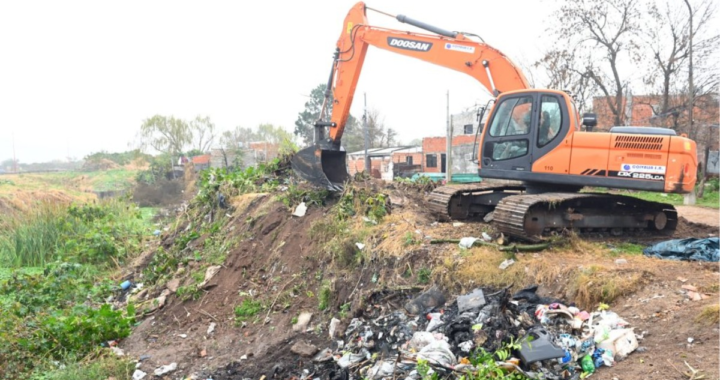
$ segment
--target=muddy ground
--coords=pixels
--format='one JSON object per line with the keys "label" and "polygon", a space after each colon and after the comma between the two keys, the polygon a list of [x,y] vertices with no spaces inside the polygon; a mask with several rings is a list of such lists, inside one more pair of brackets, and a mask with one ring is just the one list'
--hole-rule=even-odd
{"label": "muddy ground", "polygon": [[[299,375],[308,360],[291,353],[289,349],[297,340],[308,340],[322,350],[331,344],[327,334],[329,319],[340,318],[342,328],[354,316],[370,308],[389,307],[382,304],[373,305],[364,300],[379,290],[411,289],[417,291],[435,284],[447,290],[451,300],[477,286],[499,287],[509,285],[516,290],[533,283],[540,284],[541,294],[577,302],[584,307],[595,308],[605,293],[611,299],[610,308],[631,322],[645,352],[636,352],[612,368],[601,368],[593,377],[599,379],[686,379],[687,364],[705,374],[706,379],[719,379],[720,332],[717,321],[719,271],[717,263],[679,262],[650,258],[618,251],[615,247],[627,241],[645,244],[654,240],[647,238],[603,238],[577,239],[538,253],[516,254],[516,263],[503,272],[496,267],[508,254],[484,247],[461,250],[454,244],[429,244],[430,238],[456,238],[479,235],[483,231],[493,234],[492,226],[479,222],[466,222],[461,225],[439,222],[426,211],[426,192],[386,187],[381,189],[392,201],[391,213],[377,226],[366,226],[361,219],[352,222],[351,227],[366,228],[365,249],[359,259],[353,255],[350,261],[329,255],[323,238],[314,227],[331,218],[330,204],[322,207],[311,206],[304,217],[290,217],[291,209],[276,200],[275,194],[246,194],[232,200],[234,206],[223,232],[239,242],[228,254],[223,266],[199,299],[183,301],[172,293],[164,307],[147,316],[121,346],[131,357],[144,358],[140,369],[150,372],[161,365],[177,362],[179,368],[169,379],[194,374],[220,379],[269,378],[288,378]],[[683,207],[676,237],[706,237],[718,233],[718,225],[695,215],[714,213],[717,221],[718,211],[693,210]],[[246,299],[262,300],[263,311],[243,323],[236,321],[233,310]],[[293,331],[291,321],[302,312],[314,313],[307,331]],[[331,288],[330,308],[318,311],[318,298],[322,288]],[[682,285],[693,285],[709,297],[699,301],[691,301]],[[430,275],[427,284],[420,281],[419,274],[424,271]],[[164,245],[172,244],[173,236],[164,236]],[[211,322],[216,325],[214,332],[207,334]],[[158,295],[161,286],[148,293]],[[323,376],[333,377],[329,367]],[[203,239],[194,242],[200,247]]]}

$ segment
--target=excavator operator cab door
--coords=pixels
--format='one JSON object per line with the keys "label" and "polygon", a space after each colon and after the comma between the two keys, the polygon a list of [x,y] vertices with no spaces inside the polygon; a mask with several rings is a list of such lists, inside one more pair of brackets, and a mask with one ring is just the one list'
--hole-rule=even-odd
{"label": "excavator operator cab door", "polygon": [[481,163],[480,176],[521,180],[530,178],[522,173],[530,173],[534,162],[557,146],[569,129],[569,120],[567,107],[561,95],[554,93],[545,93],[538,91],[525,91],[502,96],[498,101],[484,131],[482,150],[480,157]]}

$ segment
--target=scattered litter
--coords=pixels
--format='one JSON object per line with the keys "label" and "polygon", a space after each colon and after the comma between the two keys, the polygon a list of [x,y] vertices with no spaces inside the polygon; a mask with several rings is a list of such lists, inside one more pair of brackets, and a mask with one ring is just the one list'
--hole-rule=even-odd
{"label": "scattered litter", "polygon": [[[578,379],[582,372],[589,374],[614,364],[634,351],[647,350],[639,347],[637,337],[627,321],[606,306],[596,311],[587,311],[557,299],[538,295],[538,286],[531,286],[512,295],[508,289],[494,289],[476,288],[470,293],[458,296],[454,302],[446,304],[446,297],[440,289],[433,287],[413,297],[404,291],[380,291],[369,296],[361,317],[351,319],[343,334],[338,332],[339,322],[330,321],[331,339],[342,336],[344,340],[336,340],[328,347],[317,347],[307,342],[296,341],[290,351],[312,359],[316,367],[337,365],[345,378],[376,380],[381,379],[422,380],[417,368],[417,360],[427,360],[430,374],[437,373],[440,378],[446,378],[450,371],[476,376],[478,370],[472,363],[473,353],[480,349],[491,354],[506,349],[509,342],[516,341],[520,348],[505,352],[510,354],[497,365],[507,371],[516,371],[530,379]],[[308,371],[295,374],[298,379],[310,380],[323,377],[328,374]],[[393,310],[403,299],[409,299],[402,310]]]}
{"label": "scattered litter", "polygon": [[626,259],[616,259],[615,262],[616,265],[623,265],[628,263]]}
{"label": "scattered litter", "polygon": [[211,279],[220,271],[221,267],[222,266],[211,266],[206,269],[204,280],[199,284],[196,286],[200,289],[203,289],[207,287]]}
{"label": "scattered litter", "polygon": [[118,347],[111,347],[111,349],[116,356],[123,356],[125,355],[124,350],[123,350]]}
{"label": "scattered litter", "polygon": [[454,227],[460,227],[465,225],[465,223],[461,222],[455,222],[451,225]]}
{"label": "scattered litter", "polygon": [[540,327],[528,332],[526,336],[521,339],[521,347],[518,353],[522,362],[526,364],[531,364],[535,362],[550,359],[561,358],[565,356],[565,350],[558,347],[550,341],[550,337],[547,331],[544,328]]}
{"label": "scattered litter", "polygon": [[486,223],[490,223],[493,221],[494,217],[494,212],[489,212],[483,217],[483,221]]}
{"label": "scattered litter", "polygon": [[459,246],[462,248],[468,249],[471,248],[475,241],[479,240],[478,239],[473,237],[465,237],[460,239]]}
{"label": "scattered litter", "polygon": [[307,209],[305,202],[301,202],[295,209],[292,215],[295,216],[299,217],[303,217],[306,213]]}
{"label": "scattered litter", "polygon": [[358,242],[354,244],[356,245],[356,246],[359,250],[363,250],[365,246],[365,244]]}
{"label": "scattered litter", "polygon": [[305,331],[311,319],[313,314],[307,312],[303,312],[298,316],[297,323],[292,327],[293,331],[298,332],[300,332]]}
{"label": "scattered litter", "polygon": [[157,376],[161,376],[168,373],[175,371],[177,368],[177,363],[175,362],[170,363],[172,364],[162,366],[156,369],[155,368],[154,374]]}
{"label": "scattered litter", "polygon": [[688,336],[687,342],[689,343],[693,343],[694,339],[695,338],[689,337]]}
{"label": "scattered litter", "polygon": [[377,225],[377,221],[376,221],[365,216],[364,218],[363,216],[363,220],[367,223],[374,224],[372,225]]}
{"label": "scattered litter", "polygon": [[487,242],[491,242],[492,241],[492,237],[488,234],[486,232],[482,232],[481,237],[482,235],[483,240]]}
{"label": "scattered litter", "polygon": [[314,362],[322,363],[323,362],[327,362],[333,359],[333,353],[331,349],[327,348],[317,353],[313,359]]}
{"label": "scattered litter", "polygon": [[417,315],[426,313],[435,308],[441,307],[445,304],[446,300],[444,293],[434,286],[418,296],[414,299],[405,305],[405,309],[411,314]]}
{"label": "scattered litter", "polygon": [[430,363],[437,364],[446,367],[454,366],[458,362],[451,350],[449,343],[445,341],[436,341],[429,344],[419,351],[417,358],[426,360]]}
{"label": "scattered litter", "polygon": [[207,335],[209,335],[213,333],[215,329],[216,325],[216,323],[215,322],[211,322],[208,327],[206,334]]}
{"label": "scattered litter", "polygon": [[207,356],[207,351],[204,347],[199,353],[199,357],[203,358]]}
{"label": "scattered litter", "polygon": [[187,334],[178,334],[178,336],[184,339],[187,338]]}
{"label": "scattered litter", "polygon": [[711,238],[699,239],[693,238],[672,240],[661,242],[646,248],[643,251],[644,255],[657,257],[667,259],[693,261],[707,261],[716,262],[720,261],[720,240],[717,236]]}
{"label": "scattered litter", "polygon": [[694,286],[690,285],[682,285],[681,288],[685,290],[696,292],[697,292],[698,289]]}
{"label": "scattered litter", "polygon": [[156,229],[156,230],[153,231],[153,235],[155,236],[159,236],[161,233],[161,231]]}
{"label": "scattered litter", "polygon": [[478,308],[482,306],[486,303],[482,289],[479,288],[474,290],[470,294],[459,296],[457,299],[458,311],[462,313],[463,312],[472,309]]}
{"label": "scattered litter", "polygon": [[499,265],[499,269],[504,270],[506,269],[515,263],[516,262],[512,259],[506,259]]}
{"label": "scattered litter", "polygon": [[138,369],[137,369],[133,372],[132,377],[132,379],[135,380],[141,380],[145,378],[147,374],[147,373],[142,371]]}
{"label": "scattered litter", "polygon": [[340,320],[336,319],[337,318],[332,318],[329,324],[328,333],[329,331],[329,338],[334,340],[336,332],[338,324],[340,323]]}
{"label": "scattered litter", "polygon": [[121,289],[123,290],[127,290],[132,284],[128,279],[120,284]]}

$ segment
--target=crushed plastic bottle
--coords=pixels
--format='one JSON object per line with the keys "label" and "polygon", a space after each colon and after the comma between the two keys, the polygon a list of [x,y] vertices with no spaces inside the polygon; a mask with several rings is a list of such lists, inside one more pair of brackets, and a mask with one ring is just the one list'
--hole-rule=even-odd
{"label": "crushed plastic bottle", "polygon": [[594,373],[595,369],[595,366],[591,355],[586,355],[582,358],[581,363],[581,365],[583,372],[590,374]]}

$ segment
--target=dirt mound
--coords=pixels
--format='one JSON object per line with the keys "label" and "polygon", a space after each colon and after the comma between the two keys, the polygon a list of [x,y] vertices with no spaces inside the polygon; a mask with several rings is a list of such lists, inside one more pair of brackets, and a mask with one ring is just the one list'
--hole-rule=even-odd
{"label": "dirt mound", "polygon": [[[430,240],[480,235],[481,231],[497,237],[491,226],[483,223],[438,223],[428,211],[424,191],[366,180],[356,181],[347,193],[310,204],[304,217],[291,216],[297,204],[291,196],[298,187],[268,193],[246,194],[230,199],[230,209],[212,209],[163,236],[162,247],[148,262],[142,277],[136,272],[137,283],[159,275],[158,286],[143,291],[139,309],[149,306],[152,310],[122,346],[131,357],[150,356],[140,367],[147,372],[174,361],[179,364],[178,373],[211,375],[218,380],[297,375],[304,368],[316,368],[331,377],[340,375],[327,366],[289,352],[297,341],[308,341],[321,349],[333,344],[327,333],[330,319],[339,318],[342,332],[353,317],[386,306],[371,297],[381,291],[420,290],[434,283],[454,294],[462,294],[480,285],[495,288],[510,286],[514,291],[533,283],[541,283],[547,294],[577,302],[592,309],[600,302],[611,303],[634,322],[639,318],[652,347],[645,357],[656,366],[649,371],[673,371],[665,359],[675,360],[681,354],[696,356],[702,350],[711,352],[689,364],[713,374],[717,367],[717,331],[696,321],[696,316],[713,303],[712,299],[694,302],[679,292],[678,274],[692,279],[692,284],[717,294],[717,266],[659,260],[623,254],[624,264],[615,262],[619,255],[599,242],[575,241],[553,244],[548,250],[538,253],[499,252],[491,247],[461,249],[455,244],[430,244]],[[636,363],[624,362],[602,372],[600,378],[652,379],[633,369]],[[697,331],[697,348],[678,344],[688,338],[665,333],[674,329],[682,332]],[[181,249],[185,258],[162,261],[157,259],[173,249]],[[307,325],[296,331],[292,328],[302,313],[313,314]],[[386,216],[378,217],[373,206],[387,201]],[[502,271],[497,267],[509,257],[516,262]],[[206,282],[212,268],[220,270]],[[683,220],[680,226],[691,226]],[[160,299],[165,305],[157,308]]]}

